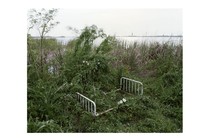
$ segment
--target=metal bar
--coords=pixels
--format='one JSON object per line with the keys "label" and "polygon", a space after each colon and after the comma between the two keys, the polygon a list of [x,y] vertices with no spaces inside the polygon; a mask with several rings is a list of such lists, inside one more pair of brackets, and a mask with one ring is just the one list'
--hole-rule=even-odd
{"label": "metal bar", "polygon": [[143,84],[141,82],[131,79],[125,77],[121,77],[121,81],[120,81],[122,85],[121,91],[122,90],[136,94],[141,95],[143,95]]}
{"label": "metal bar", "polygon": [[[94,116],[98,116],[97,112],[96,111],[96,106],[95,102],[83,95],[77,92],[76,91],[77,95],[82,99],[81,101],[83,102],[81,102],[83,107],[86,111],[91,112]],[[91,107],[88,111],[88,106],[90,106],[88,104],[92,105],[91,106]]]}
{"label": "metal bar", "polygon": [[138,83],[141,83],[139,84],[144,85],[139,81],[138,81],[124,77],[121,78],[128,80]]}
{"label": "metal bar", "polygon": [[143,85],[142,83],[141,94],[142,96],[143,94]]}
{"label": "metal bar", "polygon": [[[133,94],[143,95],[143,84],[141,82],[131,79],[125,77],[121,77],[120,82],[120,89],[125,91],[135,93]],[[83,95],[77,92],[76,91],[77,96],[77,100],[81,103],[83,108],[87,111],[92,113],[94,115],[92,116],[96,116],[100,115],[101,113],[98,114],[96,111],[96,103],[90,99]],[[113,109],[109,109],[104,112],[105,113],[112,110]],[[141,94],[140,91],[140,87],[141,89]],[[102,113],[103,115],[103,112]]]}
{"label": "metal bar", "polygon": [[111,108],[100,113],[97,115],[101,115],[110,111],[118,107],[114,107],[112,108]]}
{"label": "metal bar", "polygon": [[136,93],[136,87],[137,83],[135,83],[135,95]]}

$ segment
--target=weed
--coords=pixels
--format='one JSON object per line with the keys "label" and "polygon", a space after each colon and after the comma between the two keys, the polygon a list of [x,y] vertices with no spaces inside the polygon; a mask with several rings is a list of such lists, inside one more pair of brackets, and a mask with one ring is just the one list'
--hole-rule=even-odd
{"label": "weed", "polygon": [[[43,58],[43,71],[40,70],[40,61],[39,40],[28,37],[28,63],[27,67],[28,73],[28,82],[27,107],[28,132],[182,132],[182,44],[175,45],[169,42],[164,44],[156,42],[146,42],[129,44],[125,42],[119,41],[115,38],[110,36],[106,36],[102,29],[98,29],[96,25],[84,28],[80,36],[66,45],[62,45],[51,39],[44,40],[45,46],[43,46],[44,57]],[[115,89],[119,88],[119,79],[123,76],[129,77],[144,82],[144,96],[132,98],[122,105],[112,111],[95,118],[89,113],[83,110],[79,103],[75,99],[75,92],[80,92],[93,100],[97,103],[97,108],[102,111],[114,106],[125,95],[117,93]],[[94,47],[93,41],[100,37],[104,37],[104,41],[98,46]]]}

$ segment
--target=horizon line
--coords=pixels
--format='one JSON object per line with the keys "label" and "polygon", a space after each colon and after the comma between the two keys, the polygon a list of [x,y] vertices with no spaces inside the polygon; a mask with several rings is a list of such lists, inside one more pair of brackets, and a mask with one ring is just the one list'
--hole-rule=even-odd
{"label": "horizon line", "polygon": [[[112,35],[115,37],[183,37],[183,35]],[[78,36],[44,36],[47,37],[64,37],[62,38],[67,37],[80,37]],[[36,37],[37,38],[41,36],[33,36],[31,37]]]}

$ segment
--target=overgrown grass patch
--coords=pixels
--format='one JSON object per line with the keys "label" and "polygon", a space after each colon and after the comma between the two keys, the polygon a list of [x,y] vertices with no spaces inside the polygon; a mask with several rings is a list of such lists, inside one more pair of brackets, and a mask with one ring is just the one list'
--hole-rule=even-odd
{"label": "overgrown grass patch", "polygon": [[[108,37],[100,30],[97,27],[93,26],[84,29],[78,38],[64,46],[52,40],[45,40],[43,46],[45,54],[40,54],[39,49],[39,41],[32,38],[28,39],[28,63],[27,68],[28,72],[27,103],[27,110],[28,132],[182,132],[182,79],[182,44],[165,43],[163,44],[157,42],[145,43],[138,43],[130,44],[128,49],[126,44],[119,41],[112,37]],[[141,97],[117,91],[119,87],[119,80],[123,76],[140,81],[144,84],[144,93]],[[76,99],[76,91],[86,96],[97,103],[97,112],[104,111],[112,107],[117,107],[109,112],[97,117],[93,117],[92,114],[85,111]],[[105,37],[105,40],[98,47],[93,48],[93,41],[99,37]],[[43,57],[43,71],[40,70],[40,55],[53,56],[52,58],[47,57]],[[124,97],[128,102],[117,106],[117,102]],[[48,71],[51,65],[52,71]]]}

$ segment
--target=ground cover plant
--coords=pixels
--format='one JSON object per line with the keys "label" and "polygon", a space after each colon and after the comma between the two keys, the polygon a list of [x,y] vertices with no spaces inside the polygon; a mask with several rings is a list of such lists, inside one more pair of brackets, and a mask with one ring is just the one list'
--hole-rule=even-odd
{"label": "ground cover plant", "polygon": [[[27,37],[27,46],[28,50],[27,69],[27,128],[27,132],[108,132],[182,132],[182,47],[182,43],[176,44],[169,41],[165,43],[153,42],[144,42],[140,43],[136,42],[128,44],[118,40],[114,37],[106,35],[103,30],[94,25],[93,26],[85,27],[77,38],[71,41],[66,45],[62,45],[54,39],[49,39],[43,38],[39,39],[35,39],[29,35]],[[103,111],[111,107],[116,106],[118,100],[125,96],[117,91],[119,87],[119,83],[122,76],[128,77],[140,81],[144,84],[144,94],[141,96],[131,96],[127,102],[117,107],[113,110],[98,117],[93,117],[91,113],[86,112],[78,102],[75,97],[77,92],[81,93],[93,100],[97,103],[97,109]],[[103,38],[103,41],[98,45],[94,45],[94,41],[98,38]],[[40,42],[42,42],[42,47],[40,52]]]}

